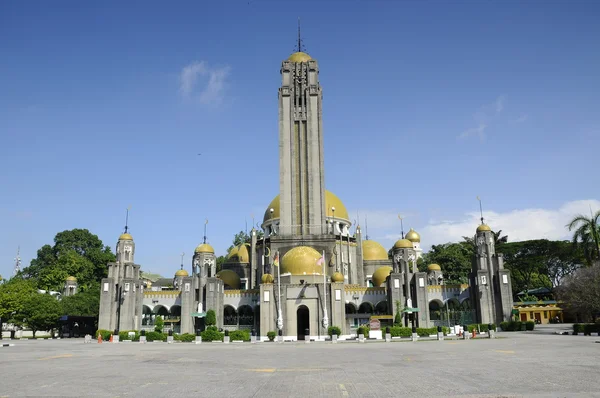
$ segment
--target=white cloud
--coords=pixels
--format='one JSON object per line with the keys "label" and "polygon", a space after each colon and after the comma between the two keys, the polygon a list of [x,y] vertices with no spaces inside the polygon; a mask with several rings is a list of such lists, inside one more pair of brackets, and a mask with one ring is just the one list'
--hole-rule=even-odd
{"label": "white cloud", "polygon": [[464,139],[473,136],[479,137],[482,141],[485,137],[485,132],[488,126],[492,123],[494,118],[501,113],[504,109],[506,97],[502,94],[492,103],[481,106],[473,115],[474,122],[478,127],[472,127],[461,132],[458,137],[460,139]]}
{"label": "white cloud", "polygon": [[181,71],[179,81],[180,85],[179,90],[182,95],[187,98],[196,98],[202,105],[213,104],[217,104],[222,101],[227,85],[227,81],[230,71],[230,66],[218,67],[210,67],[206,61],[195,61],[184,67]]}
{"label": "white cloud", "polygon": [[[590,206],[595,211],[600,209],[600,200],[579,200],[567,202],[555,209],[532,208],[528,209],[518,209],[506,212],[484,211],[483,215],[486,223],[495,231],[502,230],[502,235],[508,235],[509,242],[528,240],[534,239],[569,240],[571,235],[566,226],[575,215],[580,214],[588,216],[590,212]],[[480,221],[480,214],[476,212],[469,212],[444,220],[431,220],[425,225],[414,228],[420,233],[424,250],[428,250],[432,245],[461,241],[463,236],[471,236],[475,234],[475,230]],[[375,211],[368,214],[378,214],[371,224],[371,216],[369,216],[369,228],[374,239],[379,241],[386,247],[390,247],[394,241],[400,237],[400,228],[397,215],[392,212],[379,212]],[[405,231],[409,228],[405,224]]]}

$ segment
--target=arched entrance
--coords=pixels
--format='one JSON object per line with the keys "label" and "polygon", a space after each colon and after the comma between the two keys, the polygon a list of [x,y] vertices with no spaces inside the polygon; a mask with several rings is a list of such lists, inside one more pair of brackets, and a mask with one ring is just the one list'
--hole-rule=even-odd
{"label": "arched entrance", "polygon": [[309,309],[304,305],[300,305],[297,310],[297,340],[305,340],[305,329],[310,329],[309,322]]}

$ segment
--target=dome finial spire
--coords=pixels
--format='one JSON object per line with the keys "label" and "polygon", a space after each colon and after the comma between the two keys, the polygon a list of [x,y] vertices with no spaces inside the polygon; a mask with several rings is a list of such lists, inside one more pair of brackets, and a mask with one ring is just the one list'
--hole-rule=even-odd
{"label": "dome finial spire", "polygon": [[305,52],[306,49],[305,48],[303,45],[303,41],[301,37],[301,30],[300,21],[300,17],[298,17],[298,32],[297,43],[297,47],[296,51],[299,52]]}
{"label": "dome finial spire", "polygon": [[403,219],[401,215],[399,213],[398,216],[399,221],[400,219],[401,225],[401,236],[403,240],[404,238],[403,223]]}
{"label": "dome finial spire", "polygon": [[126,210],[126,220],[124,233],[127,234],[128,232],[128,217],[129,211],[131,207],[132,206],[128,206],[128,208]]}
{"label": "dome finial spire", "polygon": [[206,244],[206,237],[207,239],[206,233],[207,229],[208,219],[205,219],[204,229],[203,244]]}
{"label": "dome finial spire", "polygon": [[479,196],[477,196],[477,200],[479,201],[480,212],[481,218],[480,218],[482,226],[484,224],[484,220],[482,210],[482,202]]}

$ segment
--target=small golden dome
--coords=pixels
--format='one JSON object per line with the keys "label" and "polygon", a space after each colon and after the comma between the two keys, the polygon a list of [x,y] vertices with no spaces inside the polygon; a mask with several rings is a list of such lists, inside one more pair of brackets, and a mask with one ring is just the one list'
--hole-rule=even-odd
{"label": "small golden dome", "polygon": [[388,266],[382,266],[375,271],[372,276],[372,280],[374,287],[380,287],[386,280],[392,271],[392,267]]}
{"label": "small golden dome", "polygon": [[477,232],[482,232],[491,231],[491,228],[486,224],[482,224],[477,227]]}
{"label": "small golden dome", "polygon": [[189,276],[188,272],[186,270],[182,269],[179,269],[175,274],[176,277],[185,277]]}
{"label": "small golden dome", "polygon": [[362,243],[363,261],[384,260],[388,260],[388,253],[382,245],[375,241],[371,240],[363,240]]}
{"label": "small golden dome", "polygon": [[119,240],[133,240],[132,236],[128,233],[124,233],[120,235]]}
{"label": "small golden dome", "polygon": [[409,248],[413,248],[413,245],[411,241],[407,239],[400,239],[395,243],[394,248],[400,249]]}
{"label": "small golden dome", "polygon": [[261,279],[263,284],[271,284],[274,282],[274,278],[272,274],[263,274],[262,278]]}
{"label": "small golden dome", "polygon": [[195,248],[195,253],[213,253],[214,255],[214,249],[211,245],[204,243],[199,245]]}
{"label": "small golden dome", "polygon": [[289,61],[296,62],[306,62],[312,59],[309,55],[303,52],[294,52],[288,59]]}
{"label": "small golden dome", "polygon": [[[336,195],[329,191],[325,191],[325,199],[326,213],[327,217],[331,217],[335,215],[335,219],[341,219],[349,221],[349,215],[347,209],[343,203]],[[280,197],[278,194],[271,202],[267,208],[264,214],[263,222],[267,222],[271,219],[278,219],[280,216]],[[335,206],[335,211],[332,215],[331,208]],[[271,215],[270,209],[274,210]]]}
{"label": "small golden dome", "polygon": [[343,274],[339,272],[335,272],[331,277],[331,281],[335,283],[339,283],[344,282],[344,276]]}
{"label": "small golden dome", "polygon": [[232,289],[239,289],[240,287],[240,278],[237,273],[231,270],[225,269],[226,270],[222,270],[218,273],[217,273],[216,277],[220,279],[224,282],[224,284],[228,286]]}
{"label": "small golden dome", "polygon": [[77,280],[77,278],[73,276],[70,276],[66,278],[66,281],[76,282]]}
{"label": "small golden dome", "polygon": [[304,246],[298,246],[288,251],[281,259],[281,273],[290,273],[293,275],[311,275],[313,274],[322,275],[323,266],[316,263],[323,256],[312,247]]}
{"label": "small golden dome", "polygon": [[432,264],[428,265],[427,270],[430,271],[441,271],[441,269],[440,265],[433,263],[435,264]]}
{"label": "small golden dome", "polygon": [[411,228],[409,232],[406,234],[405,239],[407,239],[414,243],[420,242],[421,240],[420,235],[415,231]]}

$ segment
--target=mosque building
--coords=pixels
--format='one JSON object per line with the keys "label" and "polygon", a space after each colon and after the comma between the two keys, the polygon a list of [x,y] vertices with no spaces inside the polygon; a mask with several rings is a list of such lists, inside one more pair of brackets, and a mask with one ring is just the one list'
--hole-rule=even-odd
{"label": "mosque building", "polygon": [[476,231],[477,254],[474,261],[469,285],[445,285],[441,266],[429,264],[425,273],[417,270],[417,261],[422,255],[420,235],[412,229],[389,250],[377,242],[364,238],[360,225],[353,227],[347,210],[340,198],[325,188],[322,110],[322,89],[319,79],[319,65],[316,59],[301,50],[300,42],[298,50],[282,62],[279,93],[279,193],[266,208],[261,228],[265,236],[260,236],[254,228],[250,231],[251,241],[231,249],[222,269],[217,273],[215,250],[205,241],[195,248],[190,271],[180,268],[171,279],[160,279],[152,283],[141,278],[139,265],[134,263],[135,243],[127,230],[118,238],[116,262],[108,264],[109,271],[101,286],[99,329],[139,330],[152,327],[156,316],[163,316],[168,327],[179,333],[193,333],[203,328],[206,310],[215,310],[217,317],[217,327],[225,329],[253,328],[263,340],[269,331],[276,331],[289,340],[323,339],[329,326],[340,326],[343,336],[355,335],[357,327],[375,318],[390,326],[397,312],[401,312],[405,326],[428,327],[442,324],[443,313],[461,314],[460,323],[498,323],[510,318],[512,307],[510,272],[504,268],[502,255],[495,253],[493,232],[483,221]]}

